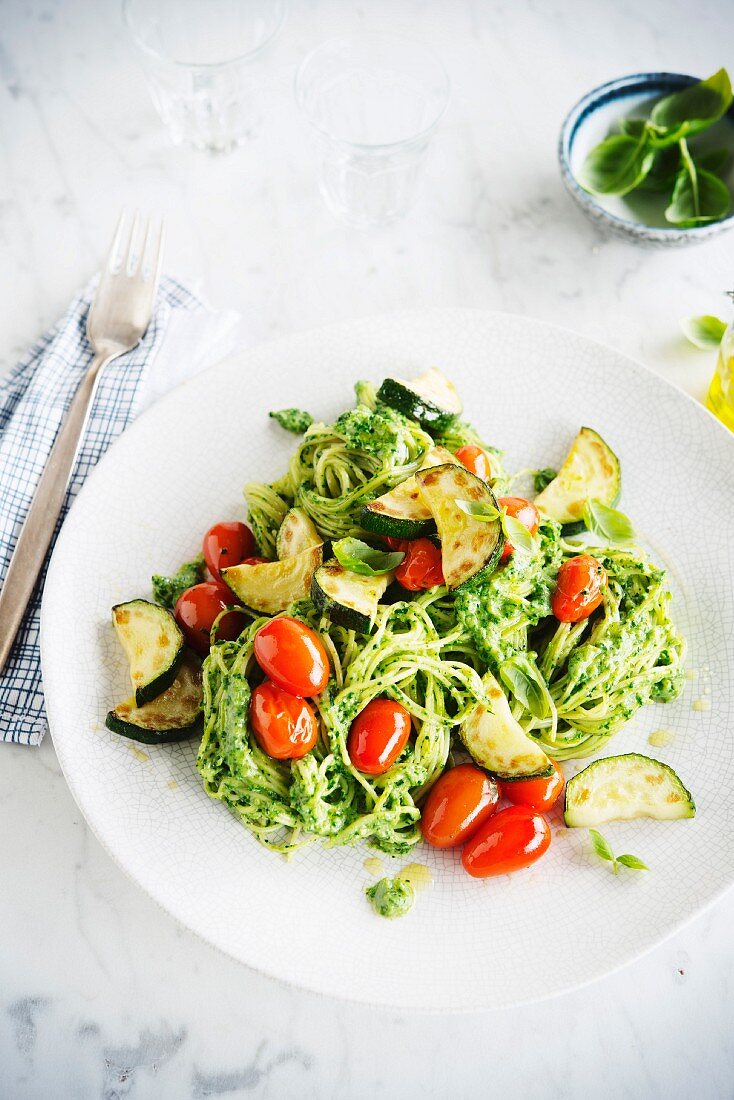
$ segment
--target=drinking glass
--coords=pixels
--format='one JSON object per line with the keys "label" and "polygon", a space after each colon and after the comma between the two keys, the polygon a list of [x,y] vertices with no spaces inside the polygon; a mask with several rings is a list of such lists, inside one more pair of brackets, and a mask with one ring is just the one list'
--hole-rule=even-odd
{"label": "drinking glass", "polygon": [[123,11],[128,28],[140,52],[153,101],[174,142],[217,153],[229,151],[246,139],[257,114],[257,74],[253,63],[277,34],[285,18],[286,0],[123,0]]}
{"label": "drinking glass", "polygon": [[449,97],[449,80],[440,62],[426,49],[406,38],[385,34],[367,34],[358,38],[341,38],[327,41],[309,54],[299,68],[296,79],[296,97],[314,131],[321,154],[320,190],[329,209],[348,223],[361,227],[381,225],[403,215],[410,207],[432,135],[447,106]]}

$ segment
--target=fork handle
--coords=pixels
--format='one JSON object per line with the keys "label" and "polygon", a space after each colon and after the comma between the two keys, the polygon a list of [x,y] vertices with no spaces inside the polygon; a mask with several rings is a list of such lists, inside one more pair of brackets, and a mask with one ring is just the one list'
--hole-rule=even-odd
{"label": "fork handle", "polygon": [[51,542],[87,422],[101,372],[107,363],[121,353],[96,355],[77,390],[53,446],[37,487],[10,562],[3,586],[0,590],[0,674],[4,667]]}

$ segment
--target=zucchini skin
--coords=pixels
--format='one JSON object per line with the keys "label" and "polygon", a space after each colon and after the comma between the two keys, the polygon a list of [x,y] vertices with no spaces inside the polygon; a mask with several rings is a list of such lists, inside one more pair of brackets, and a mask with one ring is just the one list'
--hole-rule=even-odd
{"label": "zucchini skin", "polygon": [[200,734],[203,729],[203,715],[199,716],[196,721],[188,726],[166,730],[148,730],[126,721],[118,716],[114,709],[106,715],[105,724],[108,729],[117,734],[140,743],[151,745],[179,742]]}
{"label": "zucchini skin", "polygon": [[456,418],[456,414],[441,409],[433,403],[423,398],[395,379],[386,378],[377,392],[377,399],[411,419],[416,420],[425,430],[442,431],[448,428]]}
{"label": "zucchini skin", "polygon": [[396,517],[373,511],[368,504],[363,509],[360,515],[360,524],[366,530],[377,535],[412,540],[431,535],[436,532],[436,526],[434,520],[419,521]]}
{"label": "zucchini skin", "polygon": [[168,617],[172,622],[179,637],[180,644],[177,652],[169,666],[152,680],[145,684],[135,688],[135,697],[136,705],[140,707],[154,700],[172,685],[178,674],[185,651],[183,635],[171,611],[147,600],[137,599],[112,606],[113,622],[117,612],[130,606],[138,604],[143,604]]}
{"label": "zucchini skin", "polygon": [[372,626],[370,618],[355,609],[346,607],[331,598],[320,586],[317,579],[318,569],[314,574],[311,587],[311,598],[317,609],[328,616],[332,623],[342,626],[347,629],[351,629],[363,634],[369,634]]}

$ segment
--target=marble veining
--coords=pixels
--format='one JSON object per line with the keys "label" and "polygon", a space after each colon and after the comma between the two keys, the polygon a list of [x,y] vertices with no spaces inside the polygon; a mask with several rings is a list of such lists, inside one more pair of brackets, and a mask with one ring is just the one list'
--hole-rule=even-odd
{"label": "marble veining", "polygon": [[[169,223],[168,269],[199,285],[214,306],[239,310],[249,342],[349,317],[414,306],[464,305],[509,310],[564,324],[611,343],[700,398],[713,368],[711,357],[684,345],[677,322],[689,313],[725,312],[724,290],[732,285],[731,245],[726,237],[666,255],[604,237],[578,213],[563,189],[554,160],[558,128],[567,110],[586,89],[622,73],[658,68],[707,74],[726,63],[731,16],[728,0],[701,0],[697,5],[575,0],[374,0],[367,6],[328,0],[292,0],[290,17],[262,75],[263,122],[246,146],[227,159],[212,160],[171,148],[149,100],[114,0],[3,0],[0,54],[0,370],[8,366],[59,315],[102,257],[120,205],[165,210]],[[655,951],[606,980],[546,1004],[466,1017],[409,1017],[340,1004],[287,988],[230,962],[177,925],[124,877],[88,830],[70,795],[48,739],[39,750],[1,746],[0,805],[6,833],[0,856],[0,1097],[34,1098],[471,1096],[574,1097],[731,1097],[734,1078],[732,894]],[[331,34],[387,24],[421,38],[440,52],[452,80],[453,98],[412,217],[379,233],[356,232],[332,221],[317,195],[315,158],[291,95],[293,68],[308,49]]]}

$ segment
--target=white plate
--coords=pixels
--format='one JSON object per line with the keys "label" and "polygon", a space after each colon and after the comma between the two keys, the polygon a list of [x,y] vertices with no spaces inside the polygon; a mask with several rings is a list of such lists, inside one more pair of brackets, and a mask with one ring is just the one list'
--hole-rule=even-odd
{"label": "white plate", "polygon": [[[56,749],[72,792],[96,835],[126,871],[180,922],[237,959],[272,976],[327,994],[401,1008],[460,1010],[497,1006],[548,996],[599,977],[648,949],[695,914],[734,880],[734,745],[730,659],[734,609],[734,438],[696,403],[622,355],[579,335],[518,317],[453,310],[376,317],[283,339],[232,358],[168,396],[133,424],[91,475],[62,530],[48,576],[43,607],[43,670],[49,719]],[[148,592],[151,572],[172,570],[197,551],[202,532],[218,519],[245,517],[240,487],[247,479],[271,479],[282,471],[296,441],[267,418],[267,411],[294,404],[328,420],[351,403],[354,380],[415,372],[431,364],[441,365],[463,394],[468,415],[489,439],[507,450],[509,467],[557,465],[580,424],[592,424],[611,443],[623,462],[625,508],[671,571],[677,592],[675,614],[689,641],[692,678],[675,704],[646,708],[608,748],[612,752],[638,749],[671,763],[695,794],[699,813],[692,822],[615,824],[604,830],[615,849],[644,857],[652,871],[615,875],[589,852],[587,832],[555,828],[549,854],[530,870],[506,878],[475,881],[462,873],[457,854],[422,850],[414,857],[430,865],[436,880],[407,918],[390,922],[374,916],[364,898],[367,850],[307,848],[289,863],[261,848],[224,807],[205,796],[194,767],[195,743],[141,750],[103,728],[105,712],[127,692],[124,663],[108,619],[112,603]],[[651,749],[646,738],[659,727],[674,731],[670,746]],[[710,711],[691,709],[710,685]],[[396,871],[406,860],[384,861]]]}

